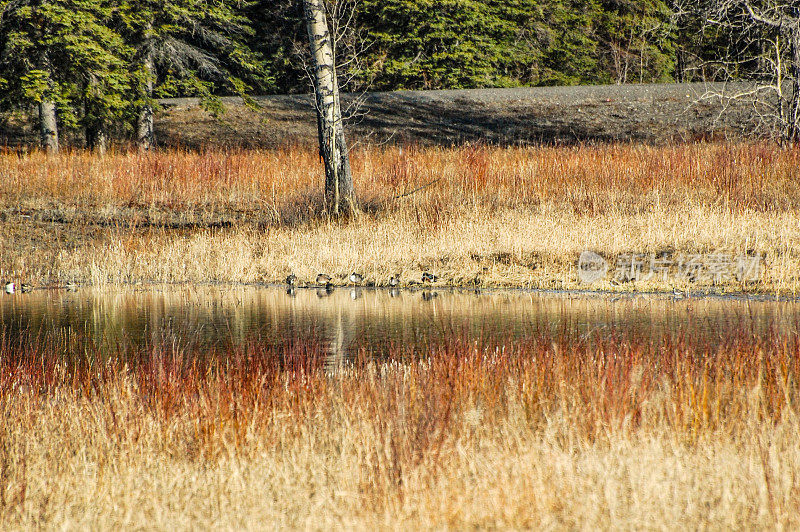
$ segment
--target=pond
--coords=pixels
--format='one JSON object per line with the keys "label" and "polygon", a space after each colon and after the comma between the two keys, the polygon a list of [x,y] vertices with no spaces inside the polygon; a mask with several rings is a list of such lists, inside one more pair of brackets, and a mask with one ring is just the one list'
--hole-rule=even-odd
{"label": "pond", "polygon": [[84,289],[74,292],[43,290],[0,297],[0,326],[7,339],[25,334],[30,337],[67,336],[91,341],[94,345],[110,347],[122,340],[142,344],[179,340],[197,347],[225,348],[254,341],[278,347],[304,341],[316,342],[326,354],[326,366],[334,367],[361,352],[377,357],[400,345],[420,354],[451,338],[483,340],[490,338],[494,343],[530,338],[568,337],[576,341],[593,337],[654,339],[681,334],[692,339],[692,346],[711,345],[725,337],[744,334],[752,338],[773,335],[796,337],[800,328],[800,302],[713,296],[676,299],[673,295],[651,294],[609,295],[524,291],[436,291],[342,288],[330,290],[269,287],[207,285],[203,286],[172,286],[143,289]]}

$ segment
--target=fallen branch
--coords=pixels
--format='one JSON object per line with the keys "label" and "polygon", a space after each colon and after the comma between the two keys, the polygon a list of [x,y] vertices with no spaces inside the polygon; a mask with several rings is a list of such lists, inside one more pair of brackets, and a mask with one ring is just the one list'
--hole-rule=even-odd
{"label": "fallen branch", "polygon": [[393,197],[392,199],[400,199],[411,195],[419,191],[429,187],[437,182],[442,180],[442,178],[438,178],[434,180],[409,192]]}

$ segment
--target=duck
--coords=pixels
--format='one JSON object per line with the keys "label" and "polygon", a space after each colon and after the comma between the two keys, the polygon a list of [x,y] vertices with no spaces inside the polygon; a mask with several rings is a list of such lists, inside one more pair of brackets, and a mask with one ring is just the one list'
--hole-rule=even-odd
{"label": "duck", "polygon": [[291,286],[295,286],[297,279],[296,275],[292,274],[291,274],[286,277],[285,281],[287,285]]}
{"label": "duck", "polygon": [[673,287],[672,293],[673,299],[678,300],[680,300],[686,298],[688,294],[685,292],[677,289]]}
{"label": "duck", "polygon": [[352,272],[349,277],[349,281],[355,284],[361,283],[363,281],[363,277],[362,275],[355,272]]}
{"label": "duck", "polygon": [[14,282],[8,281],[10,282],[4,282],[4,289],[6,294],[14,294],[15,292],[16,286]]}
{"label": "duck", "polygon": [[78,290],[78,284],[73,281],[68,281],[65,285],[65,289],[70,292],[74,292]]}
{"label": "duck", "polygon": [[22,283],[20,287],[21,292],[24,293],[28,293],[32,291],[33,290],[33,286],[31,284],[27,283]]}
{"label": "duck", "polygon": [[399,285],[400,281],[400,274],[396,274],[389,277],[389,284],[391,287],[395,287]]}
{"label": "duck", "polygon": [[423,272],[422,277],[422,282],[430,282],[430,283],[438,281],[438,277],[434,274],[427,272]]}
{"label": "duck", "polygon": [[322,286],[330,286],[332,278],[328,275],[327,274],[319,273],[316,278],[316,284]]}

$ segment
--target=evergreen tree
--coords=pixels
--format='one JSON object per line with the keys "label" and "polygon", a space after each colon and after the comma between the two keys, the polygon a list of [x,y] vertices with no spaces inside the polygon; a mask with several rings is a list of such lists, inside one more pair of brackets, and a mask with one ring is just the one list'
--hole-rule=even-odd
{"label": "evergreen tree", "polygon": [[[359,22],[369,29],[369,36],[374,43],[369,53],[370,74],[375,76],[377,88],[462,88],[518,85],[519,81],[515,76],[536,60],[540,52],[536,45],[536,30],[532,31],[538,11],[536,3],[532,0],[364,0]],[[529,39],[520,38],[527,34]]]}
{"label": "evergreen tree", "polygon": [[[731,0],[323,0],[333,32],[341,22],[353,30],[347,38],[337,34],[339,79],[344,90],[428,89],[639,82],[710,79],[751,79],[765,70],[766,48],[783,30],[750,24],[745,35],[728,24],[709,24],[703,14],[721,2],[731,4]],[[199,96],[208,110],[220,111],[219,95],[229,93],[245,95],[250,91],[307,92],[310,88],[307,72],[308,42],[301,0],[0,0],[0,107],[37,109],[43,146],[57,150],[59,130],[83,131],[88,145],[102,148],[107,131],[136,123],[137,138],[143,146],[153,145],[153,110],[158,97]],[[751,4],[763,10],[779,0],[751,0]],[[791,52],[785,36],[777,40]]]}
{"label": "evergreen tree", "polygon": [[248,79],[267,85],[263,62],[246,46],[246,39],[252,32],[248,19],[242,15],[246,3],[221,0],[212,3],[204,0],[126,0],[120,3],[121,30],[127,42],[133,49],[132,69],[135,91],[134,104],[137,109],[137,143],[144,148],[152,147],[155,142],[153,119],[155,99],[159,97],[186,96],[199,96],[210,109],[217,111],[222,110],[216,95],[221,91],[231,91],[244,96],[249,89]]}
{"label": "evergreen tree", "polygon": [[58,127],[75,128],[81,125],[89,132],[90,140],[99,141],[103,135],[107,122],[120,116],[125,106],[124,94],[128,88],[125,60],[128,50],[119,34],[110,29],[108,24],[113,12],[113,2],[102,0],[8,0],[0,3],[0,74],[3,80],[3,91],[0,100],[5,108],[32,105],[38,106],[42,146],[49,151],[58,151]]}
{"label": "evergreen tree", "polygon": [[307,93],[311,86],[305,69],[308,40],[302,2],[298,0],[259,0],[246,5],[245,12],[253,31],[248,40],[248,45],[263,58],[272,83],[260,88],[281,93]]}
{"label": "evergreen tree", "polygon": [[598,59],[598,46],[595,27],[601,14],[601,8],[595,0],[582,1],[574,0],[551,0],[543,4],[544,24],[547,29],[545,47],[540,65],[541,75],[534,85],[572,85],[603,82],[606,78],[600,69]]}
{"label": "evergreen tree", "polygon": [[600,58],[603,70],[610,75],[609,81],[618,83],[637,82],[662,82],[672,80],[675,67],[675,33],[671,9],[664,0],[602,0],[602,14],[599,18],[597,33],[601,49]]}

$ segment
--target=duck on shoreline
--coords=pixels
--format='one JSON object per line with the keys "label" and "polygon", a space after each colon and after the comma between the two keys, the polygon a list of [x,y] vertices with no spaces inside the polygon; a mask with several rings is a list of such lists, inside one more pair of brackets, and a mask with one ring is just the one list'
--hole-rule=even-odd
{"label": "duck on shoreline", "polygon": [[672,294],[673,299],[678,300],[684,299],[688,296],[687,292],[678,289],[673,287]]}
{"label": "duck on shoreline", "polygon": [[430,283],[435,282],[438,280],[438,276],[434,274],[427,272],[423,272],[422,277],[422,281],[423,283],[427,282]]}

